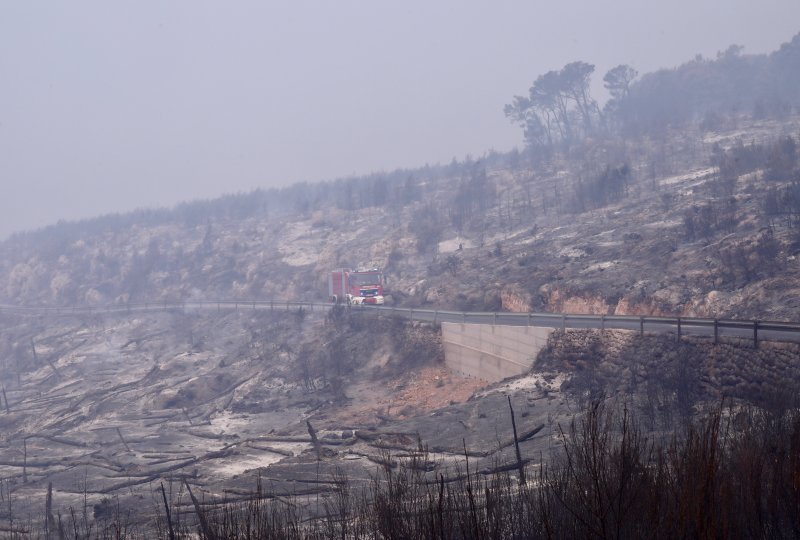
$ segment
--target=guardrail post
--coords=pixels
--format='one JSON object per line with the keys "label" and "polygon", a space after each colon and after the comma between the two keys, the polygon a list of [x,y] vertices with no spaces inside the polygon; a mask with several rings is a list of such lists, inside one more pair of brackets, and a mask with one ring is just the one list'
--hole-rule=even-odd
{"label": "guardrail post", "polygon": [[718,319],[714,318],[714,344],[718,344],[719,328],[718,323]]}
{"label": "guardrail post", "polygon": [[566,329],[566,315],[564,314],[562,314],[562,330],[565,331]]}
{"label": "guardrail post", "polygon": [[496,325],[497,317],[497,312],[493,312],[493,325]]}
{"label": "guardrail post", "polygon": [[527,326],[532,326],[532,315],[529,311],[528,313],[527,316]]}
{"label": "guardrail post", "polygon": [[682,334],[681,323],[681,319],[679,316],[677,319],[677,333],[678,339],[680,339]]}
{"label": "guardrail post", "polygon": [[758,333],[759,321],[754,319],[753,324],[753,332],[754,348],[758,348],[759,347],[758,338]]}
{"label": "guardrail post", "polygon": [[462,312],[462,324],[465,324],[466,322],[466,312]]}
{"label": "guardrail post", "polygon": [[438,314],[438,310],[435,310],[434,313],[434,319],[433,321],[435,325],[437,322]]}
{"label": "guardrail post", "polygon": [[605,315],[603,314],[601,314],[601,332],[605,333],[604,332],[605,330]]}
{"label": "guardrail post", "polygon": [[410,308],[409,311],[409,319],[413,321],[413,308]]}
{"label": "guardrail post", "polygon": [[274,311],[274,302],[272,299],[270,302],[270,311]]}
{"label": "guardrail post", "polygon": [[643,337],[644,335],[644,317],[642,316],[640,316],[640,336]]}

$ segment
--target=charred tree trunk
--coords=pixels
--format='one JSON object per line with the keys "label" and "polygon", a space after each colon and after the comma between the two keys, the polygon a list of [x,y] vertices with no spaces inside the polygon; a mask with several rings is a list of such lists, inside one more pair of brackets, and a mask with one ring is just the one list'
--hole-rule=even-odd
{"label": "charred tree trunk", "polygon": [[23,483],[27,484],[27,439],[23,437]]}
{"label": "charred tree trunk", "polygon": [[5,406],[6,414],[10,414],[10,408],[9,403],[8,401],[5,386],[4,388],[4,384],[2,387],[2,391],[3,399],[5,403]]}
{"label": "charred tree trunk", "polygon": [[128,452],[131,452],[131,450],[124,438],[119,427],[116,427],[116,431],[120,440]]}
{"label": "charred tree trunk", "polygon": [[165,510],[170,540],[175,540],[176,538],[171,519],[171,514],[169,506],[166,495],[165,489],[162,481],[161,485],[161,489]]}
{"label": "charred tree trunk", "polygon": [[514,414],[510,396],[507,396],[509,405],[512,424],[514,440],[518,471],[519,471],[520,484],[525,486],[526,480],[524,466],[521,455]]}
{"label": "charred tree trunk", "polygon": [[316,435],[316,432],[308,420],[306,422],[308,431],[317,456],[318,462],[321,458],[321,450],[319,442]]}
{"label": "charred tree trunk", "polygon": [[46,497],[45,520],[45,538],[48,540],[52,539],[56,530],[56,525],[52,510],[52,501],[53,497],[52,490],[52,482],[49,482]]}

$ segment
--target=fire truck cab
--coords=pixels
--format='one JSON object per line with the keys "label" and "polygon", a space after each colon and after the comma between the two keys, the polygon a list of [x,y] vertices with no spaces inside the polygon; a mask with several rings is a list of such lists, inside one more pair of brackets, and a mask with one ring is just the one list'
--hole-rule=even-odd
{"label": "fire truck cab", "polygon": [[332,271],[329,277],[329,297],[332,302],[336,303],[359,304],[372,304],[379,305],[384,304],[384,283],[383,274],[380,269],[354,270],[343,268]]}

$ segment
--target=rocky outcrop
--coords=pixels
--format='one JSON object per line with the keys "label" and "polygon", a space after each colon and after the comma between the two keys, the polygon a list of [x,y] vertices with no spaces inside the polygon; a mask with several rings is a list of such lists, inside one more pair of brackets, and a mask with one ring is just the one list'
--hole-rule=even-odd
{"label": "rocky outcrop", "polygon": [[502,309],[506,311],[515,312],[526,312],[531,311],[531,294],[523,290],[519,285],[512,285],[504,288],[501,292]]}
{"label": "rocky outcrop", "polygon": [[544,286],[540,290],[546,300],[547,310],[551,312],[563,313],[586,314],[593,314],[600,315],[613,313],[612,305],[601,294],[579,293],[571,293],[563,290],[557,287],[549,286]]}

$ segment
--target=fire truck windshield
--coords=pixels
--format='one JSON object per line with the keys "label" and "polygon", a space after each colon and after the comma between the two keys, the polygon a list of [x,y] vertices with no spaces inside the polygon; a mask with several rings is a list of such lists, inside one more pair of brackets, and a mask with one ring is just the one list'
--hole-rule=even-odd
{"label": "fire truck windshield", "polygon": [[382,281],[382,275],[379,273],[354,273],[350,275],[349,279],[351,286],[357,286],[380,285]]}

